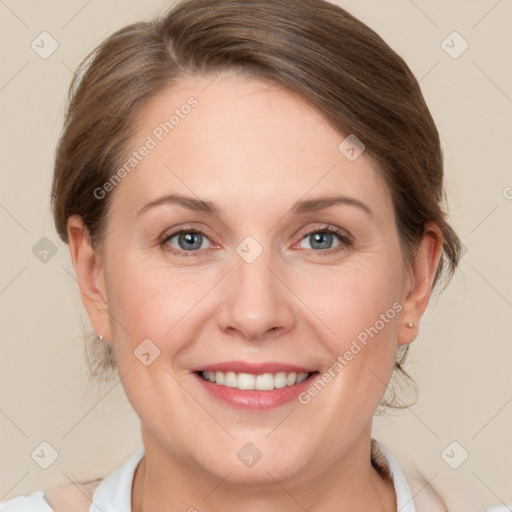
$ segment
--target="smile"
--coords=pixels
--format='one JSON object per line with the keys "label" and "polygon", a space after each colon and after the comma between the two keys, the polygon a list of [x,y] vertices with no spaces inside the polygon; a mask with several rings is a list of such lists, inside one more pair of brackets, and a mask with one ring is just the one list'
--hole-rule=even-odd
{"label": "smile", "polygon": [[287,373],[283,371],[275,374],[269,373],[258,374],[240,373],[236,373],[232,371],[225,372],[217,371],[203,371],[199,373],[202,379],[220,385],[241,390],[248,390],[269,391],[275,389],[279,389],[303,383],[312,373],[299,373],[293,372]]}
{"label": "smile", "polygon": [[219,402],[235,408],[247,410],[266,410],[278,407],[297,398],[299,394],[307,388],[320,375],[319,371],[310,368],[277,362],[257,363],[252,363],[240,361],[234,361],[195,368],[191,372],[207,395]]}

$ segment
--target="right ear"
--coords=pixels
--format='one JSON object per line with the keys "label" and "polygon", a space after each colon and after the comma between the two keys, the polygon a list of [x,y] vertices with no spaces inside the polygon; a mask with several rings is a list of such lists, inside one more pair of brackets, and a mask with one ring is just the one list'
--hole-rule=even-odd
{"label": "right ear", "polygon": [[98,335],[102,335],[104,341],[111,341],[111,333],[109,317],[108,302],[106,291],[102,257],[91,247],[88,230],[80,216],[73,215],[68,218],[67,227],[71,256],[80,290],[82,301],[86,309],[91,325]]}

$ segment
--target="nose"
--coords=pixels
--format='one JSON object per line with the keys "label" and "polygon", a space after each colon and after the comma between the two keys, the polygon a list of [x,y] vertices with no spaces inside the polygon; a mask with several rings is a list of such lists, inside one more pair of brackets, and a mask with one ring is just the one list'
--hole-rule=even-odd
{"label": "nose", "polygon": [[276,265],[272,265],[271,257],[266,255],[271,251],[264,251],[256,260],[250,264],[236,254],[234,258],[234,267],[225,280],[221,289],[222,301],[218,314],[218,324],[223,331],[249,341],[261,341],[281,335],[292,329],[295,321],[294,310],[294,296],[292,291],[288,288],[283,270],[279,271]]}

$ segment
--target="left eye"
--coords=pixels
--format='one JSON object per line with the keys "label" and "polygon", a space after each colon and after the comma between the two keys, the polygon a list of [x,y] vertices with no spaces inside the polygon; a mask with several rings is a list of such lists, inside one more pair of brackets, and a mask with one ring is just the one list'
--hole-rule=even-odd
{"label": "left eye", "polygon": [[[309,247],[304,247],[307,249],[319,249],[324,250],[333,248],[332,244],[334,239],[336,238],[340,239],[342,237],[338,234],[330,231],[315,231],[308,234],[304,236],[300,242],[309,241]],[[339,241],[337,245],[342,244]]]}

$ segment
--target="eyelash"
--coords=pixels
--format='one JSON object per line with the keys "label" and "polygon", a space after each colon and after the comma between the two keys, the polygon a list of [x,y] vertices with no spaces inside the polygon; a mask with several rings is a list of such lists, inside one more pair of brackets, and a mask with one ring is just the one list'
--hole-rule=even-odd
{"label": "eyelash", "polygon": [[[326,226],[309,231],[301,235],[299,243],[310,235],[317,233],[327,233],[336,235],[340,240],[340,244],[332,248],[323,250],[307,249],[306,250],[321,254],[323,256],[328,256],[336,253],[340,251],[349,249],[352,245],[352,239],[343,231],[333,226],[326,225]],[[196,234],[200,234],[208,238],[208,234],[199,228],[188,229],[184,228],[170,234],[166,233],[163,236],[160,245],[163,249],[179,257],[196,257],[200,256],[201,249],[190,251],[179,250],[169,247],[168,241],[178,235],[183,233]]]}

